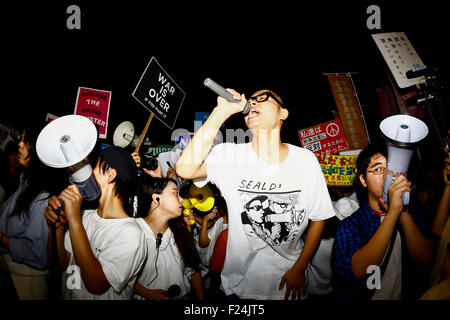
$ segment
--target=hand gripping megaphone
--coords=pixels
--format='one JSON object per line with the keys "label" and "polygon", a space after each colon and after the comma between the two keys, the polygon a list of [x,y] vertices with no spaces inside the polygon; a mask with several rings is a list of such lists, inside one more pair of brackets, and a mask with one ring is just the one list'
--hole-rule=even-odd
{"label": "hand gripping megaphone", "polygon": [[[191,215],[190,214],[190,209],[194,208],[193,204],[191,203],[190,199],[184,199],[183,202],[183,214],[187,216]],[[195,220],[191,219],[189,221],[190,224],[194,224],[195,222]]]}
{"label": "hand gripping megaphone", "polygon": [[[383,138],[386,140],[388,149],[388,155],[385,182],[383,188],[383,198],[386,203],[388,203],[388,191],[391,184],[398,176],[403,175],[406,177],[411,159],[413,155],[416,145],[428,135],[428,127],[423,121],[411,116],[402,114],[391,116],[383,120],[379,125]],[[409,192],[402,192],[402,199],[403,205],[409,205]]]}
{"label": "hand gripping megaphone", "polygon": [[95,146],[97,139],[97,130],[94,124],[88,118],[78,115],[68,115],[56,119],[46,125],[40,133],[37,139],[36,146],[37,155],[42,162],[48,166],[55,168],[65,168],[72,183],[77,185],[84,200],[92,201],[98,198],[100,194],[100,189],[93,174],[92,168],[87,158],[89,154]]}

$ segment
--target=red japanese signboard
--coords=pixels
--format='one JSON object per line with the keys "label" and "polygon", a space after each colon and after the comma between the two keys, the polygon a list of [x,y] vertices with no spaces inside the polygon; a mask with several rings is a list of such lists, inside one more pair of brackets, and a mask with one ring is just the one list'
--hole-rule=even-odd
{"label": "red japanese signboard", "polygon": [[108,122],[109,110],[111,98],[111,91],[107,91],[88,88],[83,87],[79,87],[75,106],[75,110],[74,114],[84,116],[90,119],[94,124],[98,126],[99,132],[99,138],[105,139],[107,134],[107,126]]}
{"label": "red japanese signboard", "polygon": [[303,147],[317,154],[335,154],[342,151],[348,150],[348,146],[341,125],[340,120],[336,119],[331,121],[314,126],[309,128],[303,129],[298,132],[301,143]]}

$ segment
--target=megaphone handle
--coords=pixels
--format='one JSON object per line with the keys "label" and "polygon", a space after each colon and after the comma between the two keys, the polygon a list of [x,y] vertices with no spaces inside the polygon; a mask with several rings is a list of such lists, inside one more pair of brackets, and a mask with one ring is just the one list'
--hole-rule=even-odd
{"label": "megaphone handle", "polygon": [[152,111],[149,117],[142,133],[140,136],[139,141],[135,149],[135,152],[139,152],[140,147],[145,137],[148,130],[150,124],[154,116],[154,112],[153,114]]}

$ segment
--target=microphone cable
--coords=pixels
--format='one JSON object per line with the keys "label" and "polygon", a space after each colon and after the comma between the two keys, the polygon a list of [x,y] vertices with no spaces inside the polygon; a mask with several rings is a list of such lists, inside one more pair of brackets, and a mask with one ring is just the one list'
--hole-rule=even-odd
{"label": "microphone cable", "polygon": [[154,278],[148,283],[147,287],[149,287],[154,280],[158,277],[158,270],[157,263],[159,255],[159,248],[161,244],[162,238],[162,234],[160,233],[157,234],[156,245],[157,253],[155,261],[155,266],[156,274]]}

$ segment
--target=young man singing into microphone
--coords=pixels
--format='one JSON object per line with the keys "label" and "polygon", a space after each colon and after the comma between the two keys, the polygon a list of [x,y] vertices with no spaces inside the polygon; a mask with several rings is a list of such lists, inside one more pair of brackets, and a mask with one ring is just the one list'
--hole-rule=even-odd
{"label": "young man singing into microphone", "polygon": [[[229,232],[226,257],[221,276],[223,287],[228,298],[255,299],[300,299],[306,296],[307,282],[307,267],[319,242],[326,219],[335,215],[319,163],[311,151],[281,142],[280,130],[289,113],[280,97],[270,90],[259,90],[248,99],[250,111],[245,117],[245,122],[253,136],[251,142],[242,144],[228,143],[220,144],[211,149],[214,139],[222,124],[231,116],[242,111],[247,103],[246,97],[233,90],[228,90],[239,103],[231,103],[219,96],[217,105],[208,119],[195,135],[185,149],[176,165],[177,175],[187,179],[206,178],[217,186],[226,201],[229,215]],[[301,237],[309,223],[309,229],[304,244]]]}

